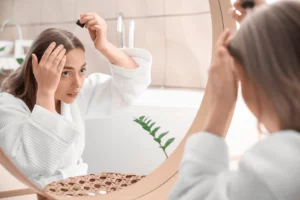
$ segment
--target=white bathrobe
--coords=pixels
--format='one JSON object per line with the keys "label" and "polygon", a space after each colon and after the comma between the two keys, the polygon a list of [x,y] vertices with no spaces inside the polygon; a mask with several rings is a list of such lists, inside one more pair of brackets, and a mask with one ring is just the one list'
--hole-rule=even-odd
{"label": "white bathrobe", "polygon": [[0,93],[0,147],[10,158],[19,169],[23,173],[35,184],[41,188],[52,182],[70,177],[87,174],[87,164],[83,162],[81,157],[84,149],[85,141],[85,119],[111,116],[116,113],[123,110],[132,104],[149,85],[151,82],[151,73],[152,57],[146,50],[138,49],[124,49],[124,51],[136,61],[139,66],[137,69],[129,70],[117,66],[111,65],[112,76],[96,73],[92,74],[85,80],[82,88],[74,103],[72,105],[61,103],[61,115],[53,113],[40,106],[35,105],[32,113],[23,101],[5,92]]}
{"label": "white bathrobe", "polygon": [[239,169],[235,171],[229,171],[229,158],[227,145],[224,139],[209,133],[198,133],[190,137],[187,141],[184,154],[179,171],[179,178],[170,195],[170,200],[300,200],[300,133],[292,130],[287,130],[275,133],[260,141],[244,154],[239,163]]}

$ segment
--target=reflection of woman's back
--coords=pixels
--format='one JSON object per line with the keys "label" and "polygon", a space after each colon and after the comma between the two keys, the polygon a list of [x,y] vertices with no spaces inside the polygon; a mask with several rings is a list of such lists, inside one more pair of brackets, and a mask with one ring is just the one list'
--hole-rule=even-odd
{"label": "reflection of woman's back", "polygon": [[[84,54],[84,47],[80,41],[69,32],[58,29],[47,29],[39,35],[31,48],[29,53],[21,67],[8,77],[2,84],[2,90],[7,92],[0,93],[0,146],[20,170],[39,187],[44,187],[51,182],[74,176],[87,174],[87,165],[81,159],[85,143],[85,129],[84,120],[88,118],[97,118],[109,116],[129,106],[150,84],[150,74],[151,56],[147,51],[139,49],[129,49],[122,51],[113,46],[108,52],[100,52],[106,55],[113,64],[111,66],[112,76],[96,73],[85,79],[86,64]],[[136,65],[131,70],[127,70],[130,64]],[[112,59],[117,59],[114,63]],[[124,68],[116,66],[124,66]]]}

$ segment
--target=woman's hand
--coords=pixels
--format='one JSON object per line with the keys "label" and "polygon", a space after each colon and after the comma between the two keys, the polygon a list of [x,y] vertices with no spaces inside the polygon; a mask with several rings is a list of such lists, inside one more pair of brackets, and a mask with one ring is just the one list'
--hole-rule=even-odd
{"label": "woman's hand", "polygon": [[218,40],[216,46],[216,51],[209,72],[209,81],[207,85],[207,89],[213,91],[213,96],[211,100],[216,104],[221,104],[226,107],[230,108],[234,105],[237,98],[237,80],[236,73],[234,67],[233,59],[229,53],[227,49],[227,45],[231,34],[229,30],[225,30],[221,35]]}
{"label": "woman's hand", "polygon": [[92,40],[93,40],[95,48],[99,50],[112,64],[123,67],[126,69],[134,69],[138,67],[137,63],[130,57],[122,51],[109,42],[107,38],[107,25],[104,19],[103,19],[95,13],[85,13],[87,14],[82,14],[80,15],[81,19],[80,22],[85,25],[85,26],[89,31]]}
{"label": "woman's hand", "polygon": [[95,13],[87,13],[85,14],[81,14],[80,17],[80,22],[83,24],[85,24],[85,27],[89,30],[90,36],[94,43],[95,48],[99,50],[100,51],[105,50],[108,46],[109,43],[107,39],[107,25],[104,19],[103,19]]}
{"label": "woman's hand", "polygon": [[62,71],[64,67],[66,60],[66,50],[63,45],[56,46],[55,42],[52,42],[44,53],[39,63],[37,58],[35,54],[32,54],[32,62],[33,72],[36,80],[38,84],[38,91],[41,92],[46,93],[44,94],[54,95],[57,89],[61,76]]}
{"label": "woman's hand", "polygon": [[[241,0],[236,0],[233,4],[233,8],[230,8],[229,10],[229,14],[231,14],[233,19],[237,21],[238,23],[242,23],[240,22],[245,18],[246,14],[247,14],[245,9],[240,5],[242,5]],[[255,0],[255,7],[258,7],[264,4],[266,4],[266,0]]]}
{"label": "woman's hand", "polygon": [[238,91],[238,83],[236,73],[234,67],[233,59],[229,53],[227,49],[227,45],[229,40],[230,35],[230,31],[226,29],[221,35],[216,45],[216,52],[214,56],[213,61],[209,73],[209,80],[207,84],[206,91],[208,96],[208,100],[210,109],[207,115],[206,120],[204,124],[203,130],[217,135],[225,138],[226,134],[229,120],[230,120],[236,103]]}
{"label": "woman's hand", "polygon": [[38,84],[37,97],[36,104],[37,104],[54,113],[56,112],[55,103],[55,93],[59,84],[62,72],[66,62],[66,49],[64,49],[63,45],[56,46],[55,41],[49,45],[49,46],[43,55],[39,63],[37,58],[35,54],[32,54],[32,65],[33,73]]}

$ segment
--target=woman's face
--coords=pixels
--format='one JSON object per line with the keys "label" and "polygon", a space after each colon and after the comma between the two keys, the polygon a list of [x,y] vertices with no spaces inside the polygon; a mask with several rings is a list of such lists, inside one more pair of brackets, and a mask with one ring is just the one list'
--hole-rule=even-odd
{"label": "woman's face", "polygon": [[67,104],[69,104],[73,103],[82,87],[84,81],[86,69],[86,61],[84,51],[78,48],[72,50],[66,54],[66,63],[64,67],[58,87],[56,91],[55,96],[56,100],[59,100]]}

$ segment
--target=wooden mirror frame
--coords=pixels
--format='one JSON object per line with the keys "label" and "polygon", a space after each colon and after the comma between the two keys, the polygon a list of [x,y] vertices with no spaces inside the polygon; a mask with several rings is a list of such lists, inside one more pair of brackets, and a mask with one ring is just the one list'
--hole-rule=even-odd
{"label": "wooden mirror frame", "polygon": [[[106,195],[90,197],[73,197],[72,200],[83,200],[87,199],[100,200],[162,200],[168,199],[169,194],[178,177],[178,170],[184,149],[184,147],[186,140],[190,135],[199,131],[203,125],[207,110],[209,111],[207,94],[205,93],[201,103],[201,105],[195,118],[189,130],[180,144],[167,160],[150,174],[137,183],[127,188]],[[70,198],[59,196],[51,195],[33,185],[13,164],[0,149],[0,163],[15,177],[20,181],[29,187],[29,189],[24,189],[9,191],[0,191],[0,199],[31,194],[38,194],[38,199],[44,199],[69,200]],[[228,13],[228,9],[232,6],[230,0],[209,0],[211,13],[212,29],[213,36],[212,38],[213,56],[214,46],[218,38],[225,28],[229,28],[231,30],[236,30],[236,24],[235,22]],[[229,122],[227,128],[229,127]]]}

